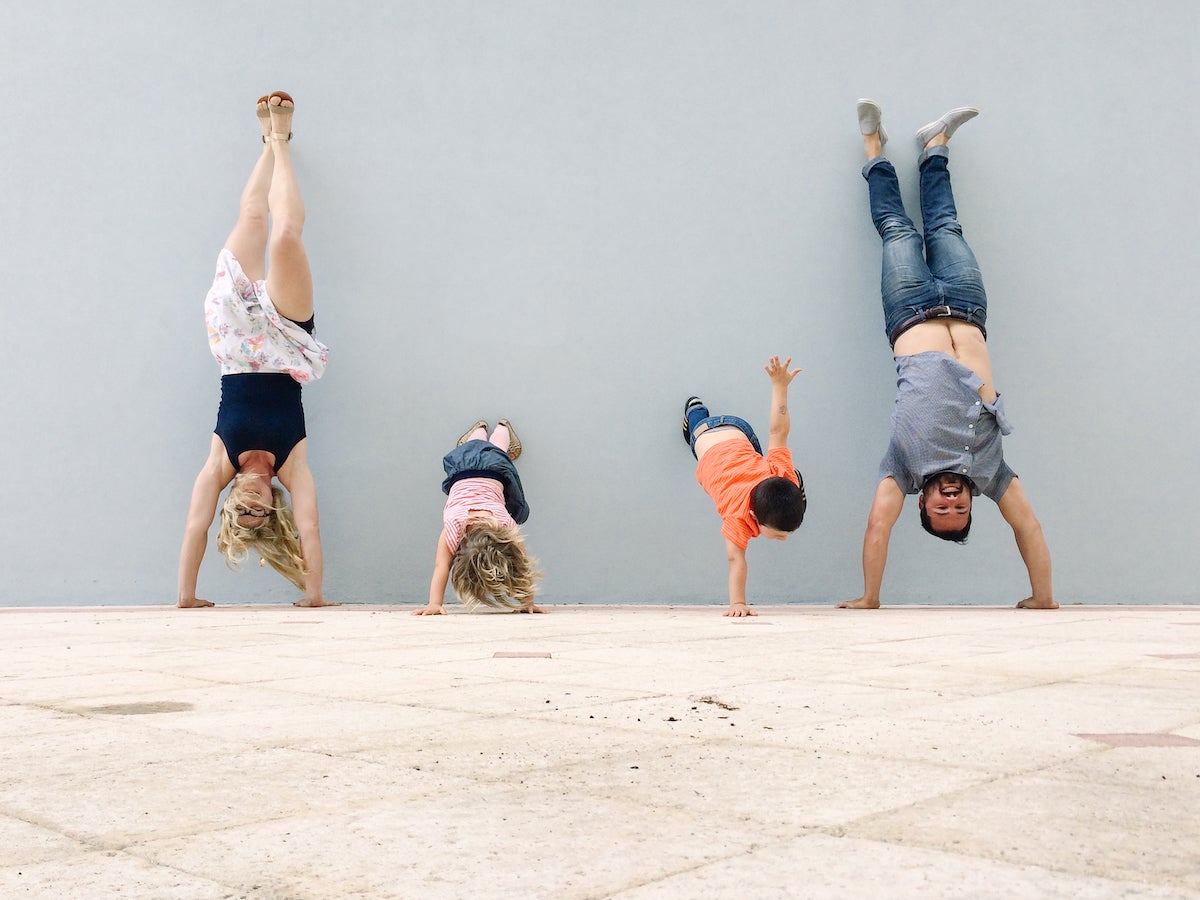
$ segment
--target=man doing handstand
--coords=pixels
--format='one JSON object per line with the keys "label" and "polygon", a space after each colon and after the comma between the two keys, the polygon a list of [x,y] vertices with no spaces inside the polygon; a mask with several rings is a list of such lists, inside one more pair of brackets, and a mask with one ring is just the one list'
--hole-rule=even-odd
{"label": "man doing handstand", "polygon": [[868,161],[862,172],[868,184],[872,220],[882,240],[882,295],[886,329],[896,362],[898,393],[892,416],[890,444],[881,466],[863,544],[864,594],[839,608],[877,609],[891,532],[908,494],[919,494],[918,505],[924,530],[944,540],[963,542],[969,534],[973,496],[981,493],[994,500],[1013,532],[1030,580],[1033,595],[1016,605],[1023,608],[1057,608],[1052,589],[1050,554],[1041,528],[1018,478],[1004,461],[1000,435],[1010,433],[1002,398],[995,389],[986,341],[987,300],[976,258],[962,236],[950,184],[947,141],[960,125],[979,114],[977,108],[959,107],[917,131],[924,238],[905,212],[894,167],[882,154],[887,139],[878,105],[872,100],[859,100],[858,115]]}

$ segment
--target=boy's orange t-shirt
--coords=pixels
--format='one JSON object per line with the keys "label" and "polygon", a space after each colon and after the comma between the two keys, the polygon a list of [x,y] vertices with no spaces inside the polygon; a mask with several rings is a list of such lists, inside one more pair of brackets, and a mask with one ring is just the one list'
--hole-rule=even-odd
{"label": "boy's orange t-shirt", "polygon": [[753,490],[761,481],[771,477],[784,477],[798,485],[790,450],[786,447],[768,449],[765,458],[756,452],[748,439],[734,439],[712,445],[699,461],[696,471],[697,481],[713,500],[722,519],[721,533],[738,547],[744,550],[750,539],[760,534],[760,529],[750,510],[750,501]]}

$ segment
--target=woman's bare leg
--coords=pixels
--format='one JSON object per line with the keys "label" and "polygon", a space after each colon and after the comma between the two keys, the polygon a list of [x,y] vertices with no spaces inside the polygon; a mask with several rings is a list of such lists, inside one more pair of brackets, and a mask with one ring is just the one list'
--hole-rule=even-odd
{"label": "woman's bare leg", "polygon": [[[272,142],[264,142],[263,151],[253,170],[241,196],[238,219],[224,246],[237,258],[248,278],[256,281],[264,278],[265,266],[265,257],[268,235],[268,190],[272,180],[275,159]],[[262,113],[265,107],[265,97],[259,103],[259,117],[266,137],[270,129],[269,118],[264,120]]]}
{"label": "woman's bare leg", "polygon": [[304,206],[290,155],[289,136],[294,105],[290,99],[274,93],[269,100],[272,126],[271,145],[274,151],[275,163],[268,193],[268,201],[272,222],[269,245],[269,262],[266,283],[267,292],[279,314],[296,321],[306,321],[313,316],[313,288],[310,267],[301,239],[305,216]]}

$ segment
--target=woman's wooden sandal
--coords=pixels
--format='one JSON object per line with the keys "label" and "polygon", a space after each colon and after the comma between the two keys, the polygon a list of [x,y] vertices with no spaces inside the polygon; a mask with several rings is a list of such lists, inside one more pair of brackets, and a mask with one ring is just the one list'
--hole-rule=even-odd
{"label": "woman's wooden sandal", "polygon": [[[272,130],[269,138],[264,136],[264,140],[287,142],[292,138],[291,124],[295,106],[293,98],[284,91],[276,91],[267,96],[268,109],[272,125]],[[292,103],[291,107],[285,107],[281,104],[285,101]]]}

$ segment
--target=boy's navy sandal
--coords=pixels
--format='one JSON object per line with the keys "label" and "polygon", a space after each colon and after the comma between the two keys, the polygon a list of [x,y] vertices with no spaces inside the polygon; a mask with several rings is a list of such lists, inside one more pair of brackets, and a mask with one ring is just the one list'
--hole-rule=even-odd
{"label": "boy's navy sandal", "polygon": [[690,448],[691,442],[691,434],[688,419],[688,414],[692,408],[704,405],[702,400],[696,396],[691,396],[685,402],[682,425],[682,432],[684,441]]}

